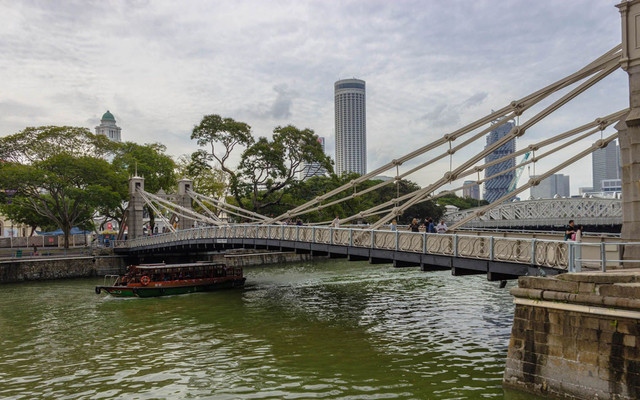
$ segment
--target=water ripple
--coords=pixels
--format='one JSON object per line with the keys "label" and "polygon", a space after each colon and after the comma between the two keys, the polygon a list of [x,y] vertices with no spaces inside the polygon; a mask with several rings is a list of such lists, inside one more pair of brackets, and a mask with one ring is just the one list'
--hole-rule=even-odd
{"label": "water ripple", "polygon": [[93,295],[93,287],[102,280],[80,280],[4,285],[0,293],[0,398],[108,399],[202,398],[213,399],[457,399],[504,398],[501,382],[514,307],[507,291],[481,277],[451,277],[448,272],[428,272],[330,260],[320,262],[248,268],[246,289],[151,299],[117,299]]}

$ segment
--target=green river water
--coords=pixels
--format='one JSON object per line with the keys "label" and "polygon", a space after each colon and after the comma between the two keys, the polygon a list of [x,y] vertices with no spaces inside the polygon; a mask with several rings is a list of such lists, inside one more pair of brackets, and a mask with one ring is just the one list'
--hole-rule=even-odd
{"label": "green river water", "polygon": [[0,399],[379,399],[535,399],[526,395],[503,391],[501,384],[514,307],[507,289],[500,289],[497,282],[486,282],[486,276],[452,277],[449,272],[422,272],[415,268],[400,269],[361,262],[325,261],[244,268],[247,281],[245,289],[145,299],[119,299],[94,294],[94,286],[102,284],[102,279],[83,279],[0,285]]}

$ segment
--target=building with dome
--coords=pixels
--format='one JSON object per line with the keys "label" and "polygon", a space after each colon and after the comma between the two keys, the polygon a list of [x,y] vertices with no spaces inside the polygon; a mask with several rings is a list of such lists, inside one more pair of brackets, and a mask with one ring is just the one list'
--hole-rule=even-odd
{"label": "building with dome", "polygon": [[121,142],[121,128],[116,125],[116,121],[114,116],[107,109],[107,112],[103,114],[100,125],[95,127],[95,133],[98,135],[103,135],[107,136],[111,140],[117,142]]}

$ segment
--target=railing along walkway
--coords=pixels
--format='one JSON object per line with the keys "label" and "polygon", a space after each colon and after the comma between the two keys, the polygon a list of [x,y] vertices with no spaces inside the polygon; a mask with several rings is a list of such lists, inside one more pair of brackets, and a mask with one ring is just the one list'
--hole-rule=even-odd
{"label": "railing along walkway", "polygon": [[508,262],[562,269],[566,270],[569,266],[569,242],[554,240],[511,238],[458,234],[441,234],[343,228],[274,225],[230,225],[218,227],[204,227],[116,242],[115,248],[134,248],[182,242],[199,239],[268,239],[280,241],[291,241],[397,251],[449,256],[483,260]]}

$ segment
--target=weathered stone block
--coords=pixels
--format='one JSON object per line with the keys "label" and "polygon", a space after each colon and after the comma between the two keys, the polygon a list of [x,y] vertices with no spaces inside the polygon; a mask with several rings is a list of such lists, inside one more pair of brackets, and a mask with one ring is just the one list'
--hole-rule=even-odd
{"label": "weathered stone block", "polygon": [[596,287],[595,283],[591,282],[578,282],[579,287],[578,289],[579,293],[588,294],[596,294]]}
{"label": "weathered stone block", "polygon": [[577,342],[577,348],[579,353],[588,352],[594,353],[597,354],[599,353],[599,343],[596,341],[592,341],[582,340]]}
{"label": "weathered stone block", "polygon": [[621,333],[634,335],[637,336],[640,334],[640,330],[638,328],[638,323],[637,321],[625,320],[621,320],[623,319],[617,321],[617,327],[616,331]]}
{"label": "weathered stone block", "polygon": [[606,296],[637,299],[640,299],[640,283],[616,283],[618,284],[603,285],[599,287],[599,291],[602,296]]}
{"label": "weathered stone block", "polygon": [[[615,332],[617,329],[617,321],[616,321],[612,319],[600,319],[599,322],[599,327],[602,332]],[[608,337],[611,338],[610,334]],[[611,343],[611,341],[608,342]]]}
{"label": "weathered stone block", "polygon": [[636,345],[636,336],[632,335],[625,335],[623,339],[623,345],[626,346],[631,347],[635,347]]}
{"label": "weathered stone block", "polygon": [[559,336],[563,335],[563,329],[562,325],[556,324],[550,324],[549,329],[549,337],[554,336]]}
{"label": "weathered stone block", "polygon": [[[580,350],[578,354],[578,361],[582,363],[588,364],[596,366],[598,365],[598,347],[596,342],[595,347],[595,351]],[[591,345],[595,345],[592,342]]]}
{"label": "weathered stone block", "polygon": [[637,282],[639,281],[634,273],[638,270],[627,269],[623,271],[595,272],[586,272],[559,275],[556,279],[574,282],[581,282],[601,284],[610,283],[620,283]]}
{"label": "weathered stone block", "polygon": [[521,288],[548,290],[560,292],[564,292],[577,293],[579,288],[578,282],[575,282],[551,278],[537,277],[520,277],[518,281],[518,286]]}

